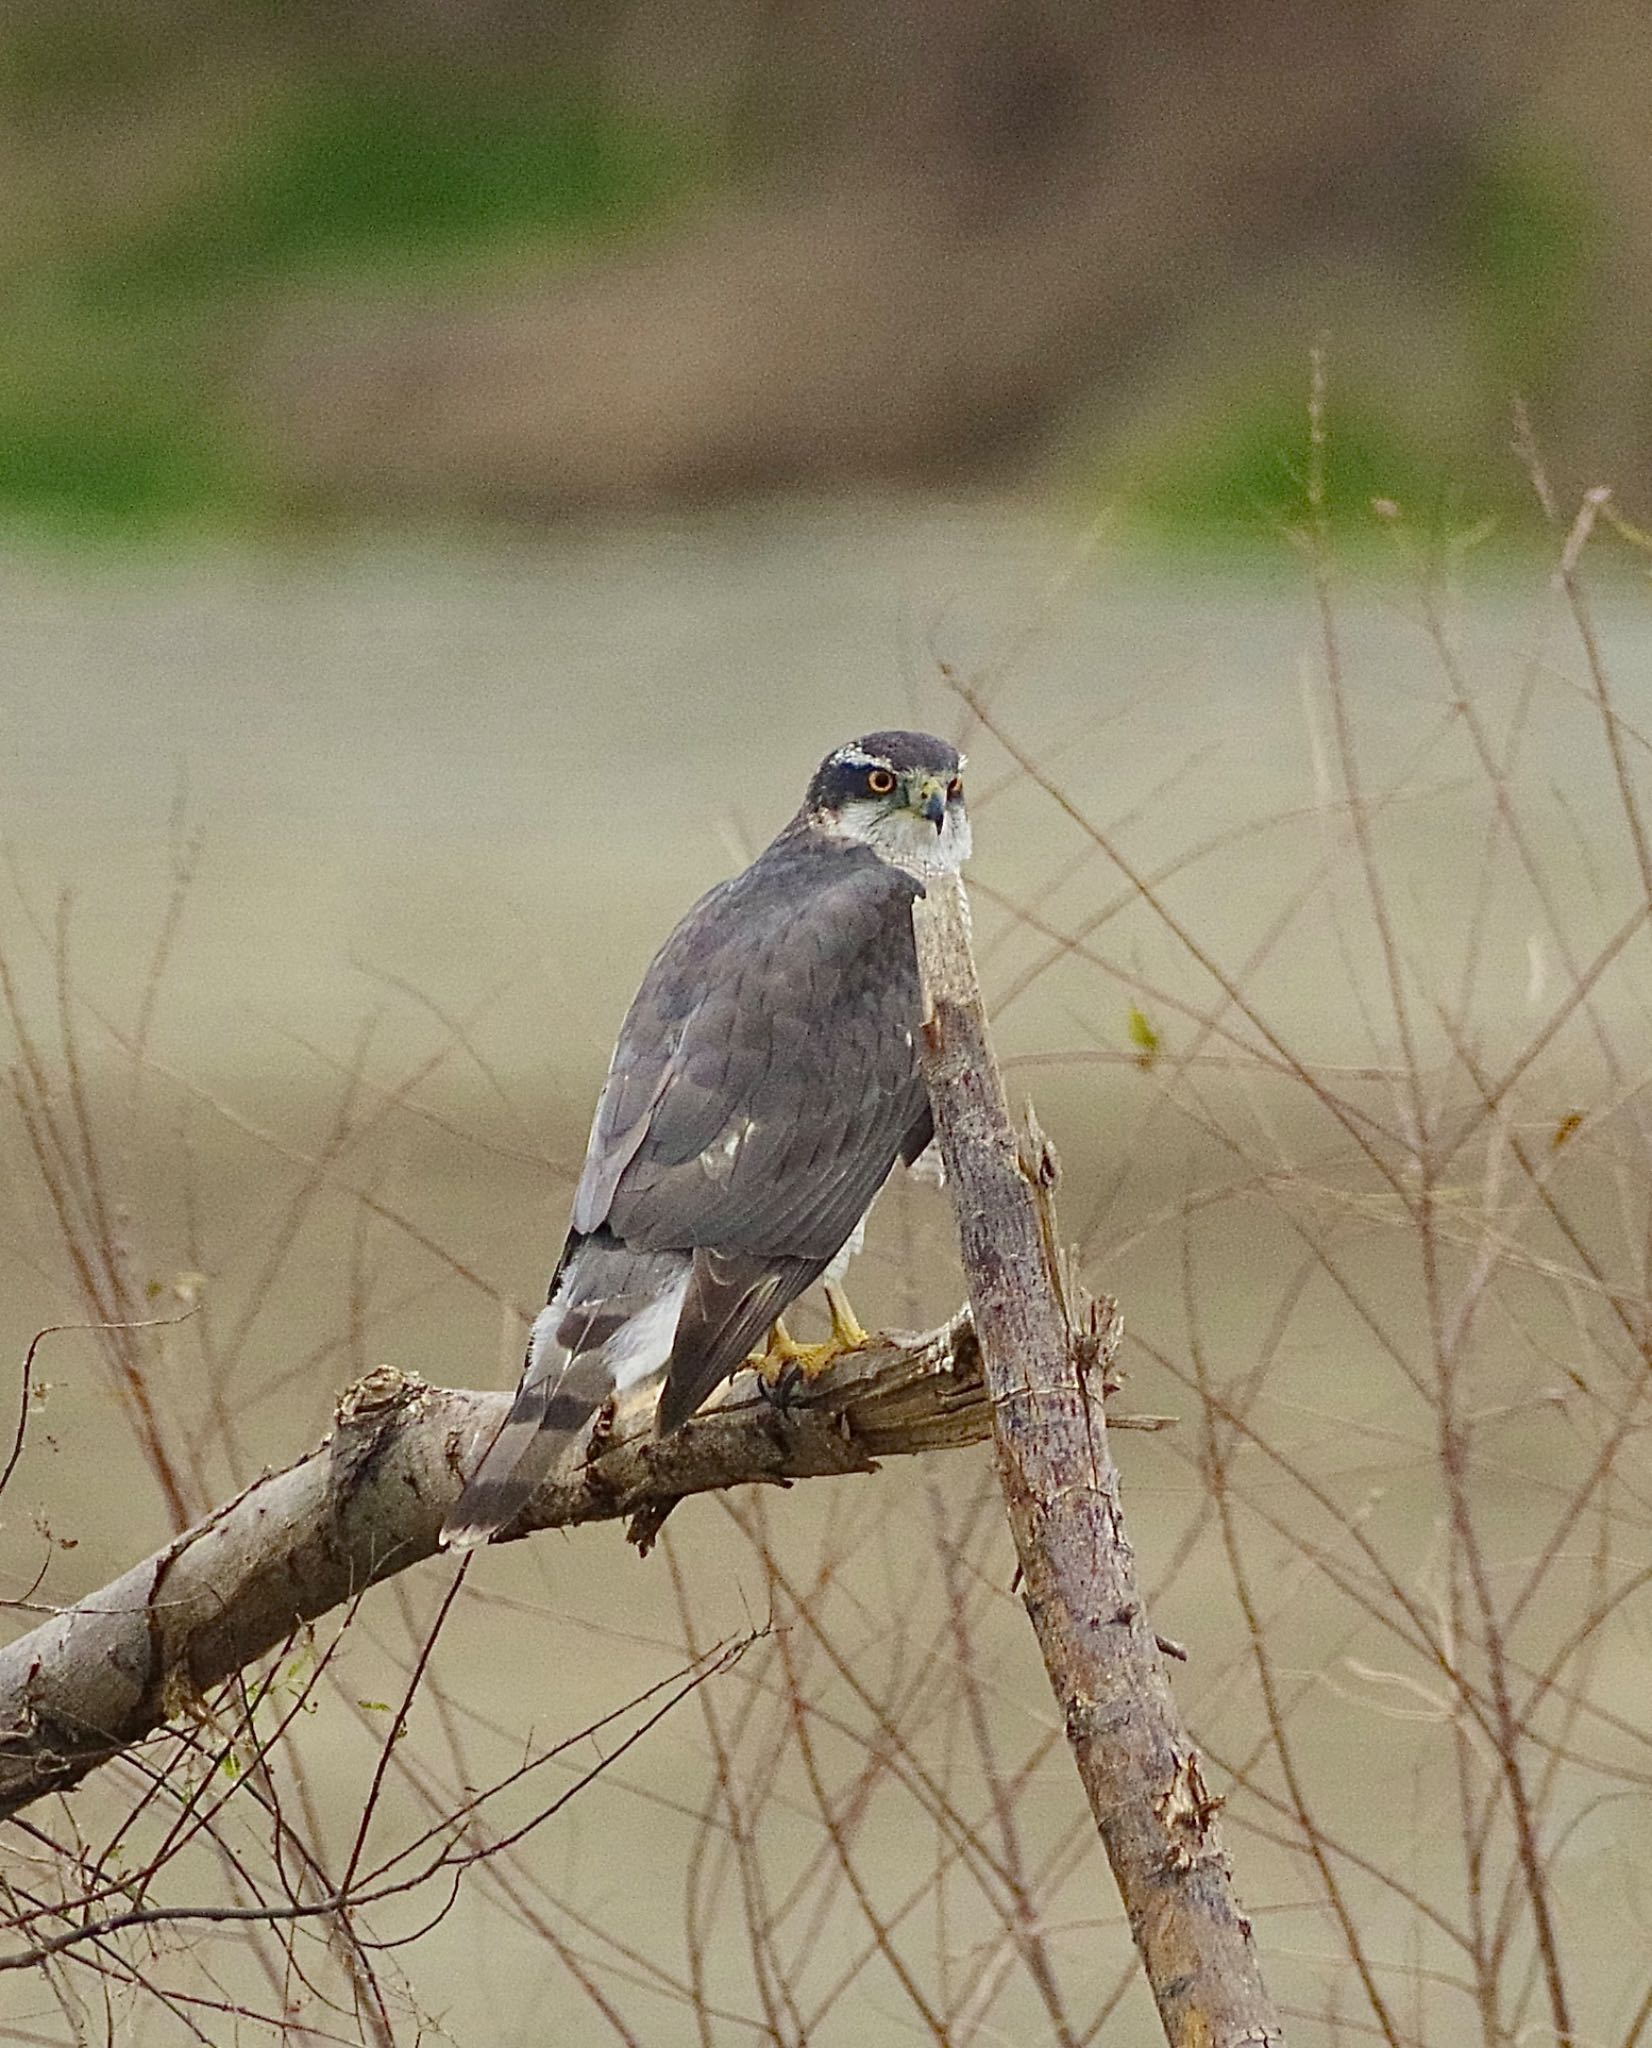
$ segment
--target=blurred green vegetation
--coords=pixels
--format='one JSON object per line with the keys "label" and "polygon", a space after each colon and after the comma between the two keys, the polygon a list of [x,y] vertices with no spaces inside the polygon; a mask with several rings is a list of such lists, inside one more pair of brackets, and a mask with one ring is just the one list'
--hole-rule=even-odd
{"label": "blurred green vegetation", "polygon": [[[163,221],[108,238],[93,233],[10,276],[11,318],[0,344],[0,511],[50,531],[89,537],[192,525],[239,526],[267,512],[254,461],[217,394],[239,337],[255,327],[259,303],[299,283],[325,289],[330,277],[406,284],[460,281],[525,251],[582,251],[664,221],[711,178],[712,153],[703,135],[570,94],[501,104],[497,96],[438,94],[426,85],[331,87],[291,99],[264,115]],[[85,52],[53,69],[17,64],[14,48],[6,79],[31,100],[73,75]],[[130,84],[124,45],[100,40],[95,55],[113,83]]]}
{"label": "blurred green vegetation", "polygon": [[[281,93],[241,126],[160,216],[121,229],[81,223],[59,242],[2,268],[11,314],[0,338],[0,519],[79,538],[254,526],[277,516],[227,400],[239,354],[257,332],[260,309],[299,288],[452,286],[550,250],[578,256],[641,230],[658,229],[732,175],[709,134],[639,115],[592,92],[510,97],[416,79],[331,82]],[[1500,419],[1511,386],[1535,396],[1574,340],[1574,309],[1605,240],[1602,206],[1586,171],[1540,139],[1511,134],[1486,150],[1446,226],[1446,255],[1482,387],[1479,420]],[[1150,534],[1217,542],[1262,535],[1303,507],[1305,336],[1288,337],[1288,357],[1244,390],[1208,394],[1143,462],[1128,511]],[[1430,446],[1379,397],[1346,385],[1339,373],[1326,464],[1326,504],[1333,520],[1369,522],[1372,499],[1398,499],[1408,511],[1464,517],[1461,451]],[[144,43],[109,14],[81,17],[83,36],[11,34],[0,60],[0,110],[40,123],[66,95],[130,94],[143,77]],[[1520,482],[1489,483],[1492,509],[1514,510]]]}
{"label": "blurred green vegetation", "polygon": [[1584,166],[1535,135],[1500,137],[1477,163],[1457,220],[1454,253],[1469,296],[1469,310],[1489,369],[1532,397],[1575,341],[1576,309],[1607,244],[1606,209]]}
{"label": "blurred green vegetation", "polygon": [[594,101],[437,101],[427,91],[381,87],[321,92],[276,114],[189,208],[128,246],[101,253],[79,280],[91,305],[142,307],[222,294],[252,282],[314,275],[331,267],[399,275],[513,246],[584,245],[663,217],[706,170],[692,137]]}
{"label": "blurred green vegetation", "polygon": [[[1219,395],[1211,407],[1160,448],[1130,507],[1151,535],[1219,543],[1245,533],[1257,537],[1300,522],[1307,506],[1309,473],[1308,368],[1304,353],[1294,365],[1294,381],[1239,396]],[[1323,504],[1328,520],[1351,533],[1370,526],[1373,502],[1392,501],[1429,525],[1463,517],[1464,484],[1454,465],[1418,445],[1396,424],[1359,397],[1339,393],[1331,400],[1322,460]]]}
{"label": "blurred green vegetation", "polygon": [[[1464,323],[1480,384],[1470,432],[1453,443],[1430,441],[1375,395],[1345,389],[1336,361],[1323,462],[1324,507],[1329,520],[1349,534],[1371,529],[1374,505],[1397,504],[1409,520],[1441,530],[1475,524],[1487,516],[1522,525],[1534,515],[1525,479],[1515,466],[1490,471],[1472,436],[1489,422],[1494,452],[1512,393],[1540,405],[1548,383],[1579,341],[1579,309],[1608,240],[1604,205],[1585,168],[1538,135],[1510,134],[1495,138],[1473,166],[1457,207],[1445,223],[1444,255],[1462,297]],[[1250,390],[1219,392],[1157,451],[1132,505],[1151,534],[1218,541],[1300,520],[1307,497],[1306,346],[1305,336],[1296,343],[1296,359]]]}

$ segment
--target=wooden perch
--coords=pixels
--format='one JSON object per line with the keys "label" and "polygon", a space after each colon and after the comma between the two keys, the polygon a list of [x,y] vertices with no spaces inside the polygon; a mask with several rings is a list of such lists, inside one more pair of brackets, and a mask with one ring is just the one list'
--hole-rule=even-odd
{"label": "wooden perch", "polygon": [[1024,1599],[1171,2048],[1275,2048],[1285,2038],[1262,1982],[1249,1928],[1234,1900],[1213,1796],[1173,1699],[1162,1657],[1140,1597],[1103,1410],[1100,1364],[1117,1337],[1113,1305],[1074,1302],[1062,1272],[1053,1202],[1055,1155],[1029,1116],[1027,1143],[1018,1147],[989,1038],[971,951],[967,902],[956,876],[932,879],[913,910],[925,999],[924,1060],[989,1391],[1000,1475],[1022,1571]]}
{"label": "wooden perch", "polygon": [[[266,1476],[97,1593],[63,1611],[0,1651],[0,1819],[77,1782],[91,1770],[191,1708],[206,1692],[281,1643],[298,1627],[436,1552],[438,1531],[482,1445],[497,1427],[511,1396],[437,1388],[381,1366],[341,1396],[332,1435],[295,1465]],[[652,1437],[652,1395],[639,1388],[617,1408],[596,1456],[573,1479],[546,1487],[511,1533],[625,1517],[644,1548],[681,1497],[732,1486],[874,1470],[876,1458],[983,1441],[991,1427],[968,1310],[935,1331],[846,1355],[781,1412],[744,1373],[682,1431],[661,1442]]]}
{"label": "wooden perch", "polygon": [[[782,1413],[741,1374],[716,1403],[663,1443],[652,1436],[652,1394],[638,1388],[605,1421],[588,1463],[541,1493],[511,1533],[624,1517],[644,1548],[681,1497],[734,1485],[869,1471],[878,1457],[994,1438],[1029,1609],[1083,1780],[1172,2048],[1275,2048],[1282,2041],[1230,1883],[1212,1796],[1178,1714],[1137,1587],[1103,1415],[1104,1375],[1119,1333],[1112,1303],[1080,1304],[1062,1276],[1053,1206],[1054,1155],[1035,1128],[1018,1148],[986,1032],[960,885],[942,877],[914,910],[928,1010],[922,1048],[968,1276],[972,1307],[935,1331],[847,1355]],[[381,1366],[342,1396],[330,1438],[290,1468],[267,1475],[112,1583],[0,1650],[0,1818],[76,1782],[168,1721],[198,1710],[201,1697],[314,1619],[436,1552],[438,1530],[510,1396],[438,1389]]]}

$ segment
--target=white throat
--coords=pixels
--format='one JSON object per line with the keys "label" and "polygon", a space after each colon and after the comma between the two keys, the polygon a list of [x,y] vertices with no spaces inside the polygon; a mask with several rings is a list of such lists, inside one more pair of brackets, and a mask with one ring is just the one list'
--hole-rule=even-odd
{"label": "white throat", "polygon": [[868,846],[879,858],[917,877],[959,871],[971,853],[971,830],[967,813],[960,807],[949,807],[940,830],[909,810],[890,811],[873,801],[858,800],[845,803],[835,815],[820,815],[815,822],[832,837]]}

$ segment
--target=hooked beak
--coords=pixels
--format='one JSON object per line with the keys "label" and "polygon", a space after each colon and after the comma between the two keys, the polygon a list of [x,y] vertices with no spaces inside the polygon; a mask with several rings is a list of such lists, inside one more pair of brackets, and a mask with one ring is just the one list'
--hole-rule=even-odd
{"label": "hooked beak", "polygon": [[927,778],[919,787],[914,807],[922,817],[932,824],[938,833],[943,829],[946,815],[946,783],[936,778]]}

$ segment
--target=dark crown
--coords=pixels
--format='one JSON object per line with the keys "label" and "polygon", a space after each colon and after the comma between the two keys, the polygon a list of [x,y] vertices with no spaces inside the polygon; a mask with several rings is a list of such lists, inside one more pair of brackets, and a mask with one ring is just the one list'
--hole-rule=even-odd
{"label": "dark crown", "polygon": [[812,779],[805,799],[807,810],[830,809],[849,795],[863,793],[864,771],[868,765],[884,766],[900,776],[919,769],[950,778],[960,772],[962,757],[954,746],[934,735],[916,731],[890,730],[871,733],[844,744],[823,760]]}

